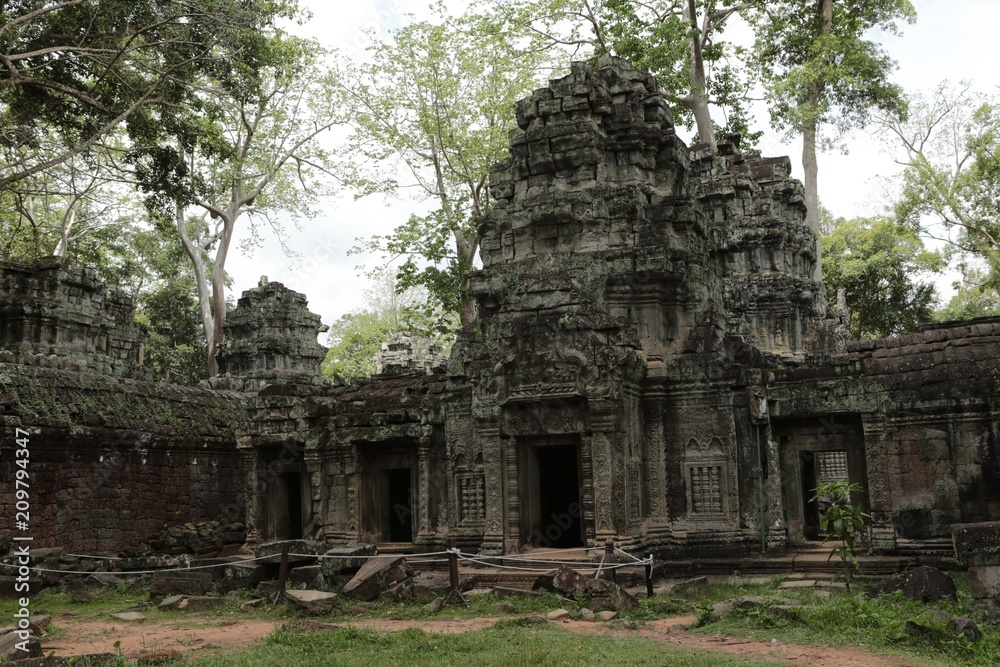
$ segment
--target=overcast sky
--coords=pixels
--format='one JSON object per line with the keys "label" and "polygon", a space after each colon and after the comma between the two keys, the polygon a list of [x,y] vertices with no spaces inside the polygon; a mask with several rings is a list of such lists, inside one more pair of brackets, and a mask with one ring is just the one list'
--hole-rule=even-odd
{"label": "overcast sky", "polygon": [[[417,206],[412,200],[385,201],[377,196],[355,201],[348,195],[331,201],[319,217],[303,221],[301,232],[290,226],[288,244],[300,256],[293,260],[284,255],[274,237],[265,237],[265,245],[250,256],[237,253],[230,256],[228,269],[233,278],[234,296],[256,285],[261,274],[307,295],[311,309],[329,324],[347,312],[363,307],[363,293],[369,283],[357,266],[364,263],[374,264],[374,258],[346,255],[356,237],[386,232],[407,219]],[[903,36],[877,36],[900,66],[894,80],[909,91],[933,89],[941,80],[968,79],[978,91],[996,91],[1000,83],[1000,51],[996,29],[1000,22],[1000,0],[912,0],[918,11],[917,23],[903,26]],[[848,154],[824,153],[819,156],[819,193],[821,202],[837,216],[875,215],[885,209],[884,187],[877,177],[890,175],[896,170],[875,129],[859,130],[846,139]],[[339,49],[360,54],[364,44],[362,29],[371,28],[384,32],[404,24],[406,12],[425,13],[428,2],[414,0],[331,2],[324,0],[301,0],[313,13],[313,20],[295,30]],[[784,137],[770,130],[767,117],[761,114],[756,120],[759,127],[769,130],[759,146],[765,156],[789,155],[793,162],[793,176],[801,178],[801,141],[784,142]]]}

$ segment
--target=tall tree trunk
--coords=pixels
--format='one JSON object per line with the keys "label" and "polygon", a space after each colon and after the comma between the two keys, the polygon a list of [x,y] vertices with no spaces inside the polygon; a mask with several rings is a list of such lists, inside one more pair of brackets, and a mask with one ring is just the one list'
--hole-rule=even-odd
{"label": "tall tree trunk", "polygon": [[690,25],[691,33],[689,48],[691,52],[691,64],[689,72],[691,93],[680,100],[693,112],[698,132],[700,143],[706,144],[714,151],[716,147],[715,137],[707,100],[707,86],[701,42],[701,34],[698,24],[695,0],[688,0],[684,10],[684,17]]}
{"label": "tall tree trunk", "polygon": [[[822,281],[822,262],[819,233],[818,165],[816,152],[819,118],[821,83],[816,83],[810,89],[804,101],[809,116],[803,129],[803,149],[802,158],[804,177],[806,216],[806,224],[816,235],[816,261],[813,278],[818,281]],[[832,33],[833,0],[822,0],[820,8],[822,15],[821,36],[826,37]]]}
{"label": "tall tree trunk", "polygon": [[175,209],[175,223],[182,241],[182,245],[192,262],[198,294],[199,310],[200,317],[203,325],[207,347],[207,364],[209,377],[214,377],[218,375],[218,366],[215,356],[215,321],[212,315],[211,301],[212,297],[208,282],[205,265],[200,246],[189,237],[185,224],[183,207],[178,205]]}

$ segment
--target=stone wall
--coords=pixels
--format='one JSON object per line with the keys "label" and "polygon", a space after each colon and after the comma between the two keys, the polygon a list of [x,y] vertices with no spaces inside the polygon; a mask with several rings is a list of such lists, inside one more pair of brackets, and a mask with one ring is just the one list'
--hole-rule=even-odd
{"label": "stone wall", "polygon": [[[237,491],[242,487],[241,460],[235,445],[235,434],[246,418],[242,397],[235,394],[115,378],[93,374],[0,363],[0,479],[14,480],[17,428],[29,433],[30,454],[31,530],[34,546],[60,546],[78,553],[137,552],[168,523],[227,517],[233,522],[243,522],[246,502]],[[0,499],[0,513],[14,517],[14,485],[5,483]],[[0,534],[10,535],[12,524],[7,521]]]}

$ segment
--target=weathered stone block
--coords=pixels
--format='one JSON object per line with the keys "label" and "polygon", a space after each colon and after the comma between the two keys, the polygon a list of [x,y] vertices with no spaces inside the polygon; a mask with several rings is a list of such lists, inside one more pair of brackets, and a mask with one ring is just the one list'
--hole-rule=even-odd
{"label": "weathered stone block", "polygon": [[952,527],[956,558],[959,563],[967,565],[1000,565],[1000,522],[985,522],[972,524],[959,524]]}
{"label": "weathered stone block", "polygon": [[362,544],[358,543],[337,547],[327,550],[320,561],[322,573],[325,577],[351,569],[358,569],[366,562],[367,558],[377,554],[376,547],[370,544]]}
{"label": "weathered stone block", "polygon": [[315,590],[288,590],[285,594],[286,598],[290,601],[298,608],[306,614],[315,615],[327,613],[333,609],[339,602],[339,596],[333,593]]}
{"label": "weathered stone block", "polygon": [[258,563],[269,564],[280,563],[283,546],[287,544],[289,553],[288,562],[293,563],[315,562],[316,543],[306,540],[284,540],[261,544],[255,547],[254,554]]}
{"label": "weathered stone block", "polygon": [[407,576],[407,568],[405,558],[398,556],[385,556],[368,560],[359,570],[352,580],[346,584],[342,592],[346,596],[369,601],[377,598],[381,592],[397,581],[401,580]]}
{"label": "weathered stone block", "polygon": [[203,595],[211,588],[213,581],[212,576],[209,572],[195,571],[189,572],[158,572],[153,574],[150,583],[150,595],[154,596],[169,595]]}

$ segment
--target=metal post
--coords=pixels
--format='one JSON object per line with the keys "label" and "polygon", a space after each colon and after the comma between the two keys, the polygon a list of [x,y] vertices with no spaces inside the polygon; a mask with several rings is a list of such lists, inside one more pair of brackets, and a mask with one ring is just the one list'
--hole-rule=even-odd
{"label": "metal post", "polygon": [[647,552],[646,557],[645,571],[646,581],[647,597],[653,597],[654,593],[653,586],[653,577],[652,554]]}
{"label": "metal post", "polygon": [[[614,539],[608,538],[605,544],[605,562],[610,565],[614,562]],[[611,568],[605,573],[605,578],[611,580],[612,582],[616,582],[616,574],[617,568]]]}

